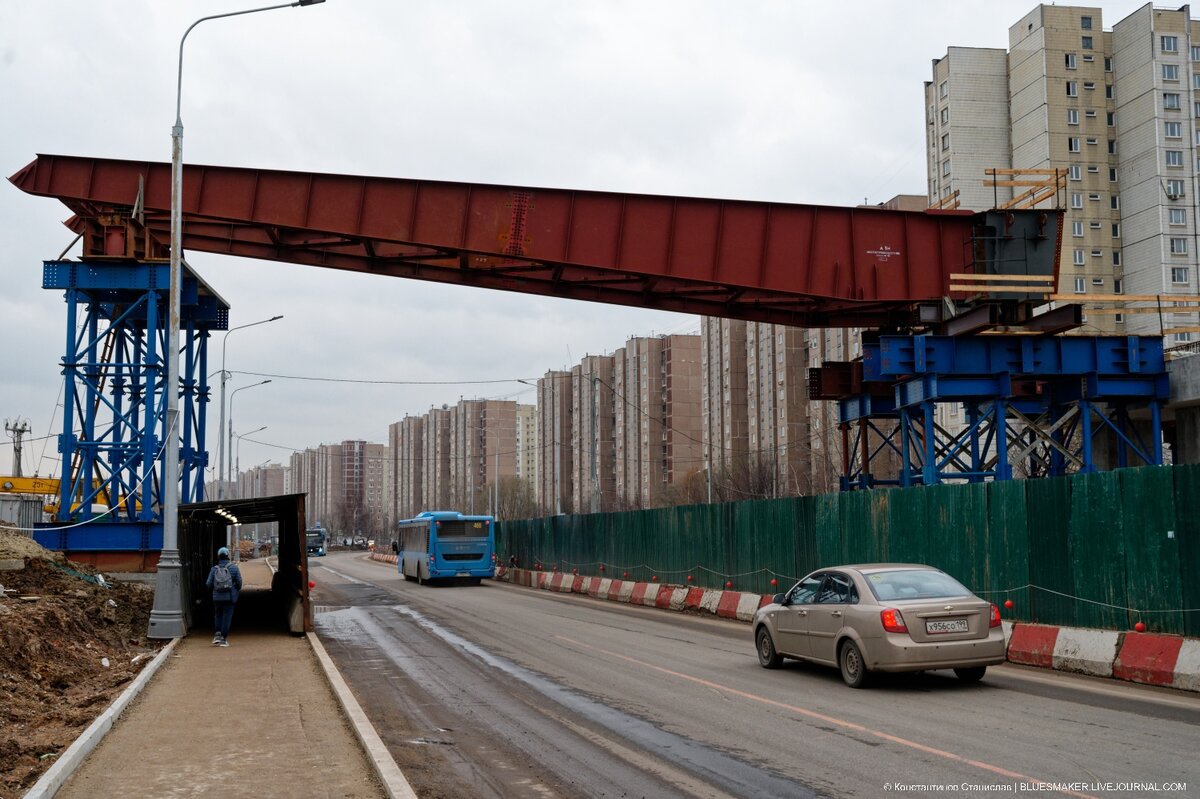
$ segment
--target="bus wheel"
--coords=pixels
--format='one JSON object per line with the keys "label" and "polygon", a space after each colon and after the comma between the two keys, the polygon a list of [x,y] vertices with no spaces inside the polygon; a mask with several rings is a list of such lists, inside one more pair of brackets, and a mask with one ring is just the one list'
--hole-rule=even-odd
{"label": "bus wheel", "polygon": [[407,562],[402,560],[401,565],[401,572],[406,582],[411,582],[413,578],[408,574],[407,569]]}
{"label": "bus wheel", "polygon": [[416,571],[416,576],[415,578],[418,585],[425,585],[425,580],[422,578],[420,565],[418,563]]}

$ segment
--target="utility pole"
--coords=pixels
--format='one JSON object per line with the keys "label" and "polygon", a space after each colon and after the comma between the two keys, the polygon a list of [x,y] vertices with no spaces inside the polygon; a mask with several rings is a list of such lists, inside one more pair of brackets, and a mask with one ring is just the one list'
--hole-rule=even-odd
{"label": "utility pole", "polygon": [[13,476],[18,477],[23,477],[22,466],[22,451],[23,447],[22,440],[24,435],[30,432],[28,421],[22,421],[18,418],[16,422],[5,421],[5,430],[13,440]]}

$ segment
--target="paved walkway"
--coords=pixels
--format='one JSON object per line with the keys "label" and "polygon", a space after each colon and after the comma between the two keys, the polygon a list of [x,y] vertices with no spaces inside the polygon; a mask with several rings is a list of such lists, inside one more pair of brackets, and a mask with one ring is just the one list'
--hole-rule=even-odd
{"label": "paved walkway", "polygon": [[211,620],[197,619],[197,627],[177,643],[165,661],[83,763],[74,769],[56,796],[71,799],[96,796],[221,797],[379,797],[405,795],[383,769],[387,786],[372,762],[380,753],[363,744],[323,670],[318,653],[306,638],[252,625],[254,619],[269,616],[254,612],[269,600],[270,568],[261,560],[241,564],[246,584],[231,630],[228,649],[211,646]]}

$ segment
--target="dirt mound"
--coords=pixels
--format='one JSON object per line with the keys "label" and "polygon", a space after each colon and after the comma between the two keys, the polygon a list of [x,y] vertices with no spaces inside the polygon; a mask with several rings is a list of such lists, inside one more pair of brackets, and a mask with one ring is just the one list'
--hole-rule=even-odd
{"label": "dirt mound", "polygon": [[154,598],[152,588],[141,584],[113,582],[97,575],[93,568],[67,561],[61,554],[48,551],[24,535],[0,526],[0,697],[0,797],[19,797],[123,690],[165,642],[145,638]]}

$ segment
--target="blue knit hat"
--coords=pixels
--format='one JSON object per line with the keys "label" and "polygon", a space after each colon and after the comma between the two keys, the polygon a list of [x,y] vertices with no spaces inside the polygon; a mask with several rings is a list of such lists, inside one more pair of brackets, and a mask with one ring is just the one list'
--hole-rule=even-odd
{"label": "blue knit hat", "polygon": [[224,558],[229,559],[230,555],[229,549],[225,547],[220,547],[218,551],[218,558]]}

